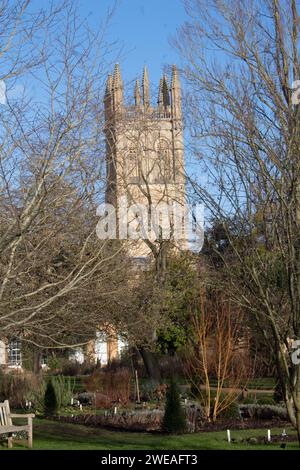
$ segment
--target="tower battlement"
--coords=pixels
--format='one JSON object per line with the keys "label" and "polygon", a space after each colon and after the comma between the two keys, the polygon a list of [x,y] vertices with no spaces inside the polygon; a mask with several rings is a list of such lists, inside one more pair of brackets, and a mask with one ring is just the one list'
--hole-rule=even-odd
{"label": "tower battlement", "polygon": [[158,87],[157,100],[156,107],[151,104],[149,81],[147,68],[145,65],[143,73],[142,82],[140,85],[140,80],[136,80],[134,90],[134,106],[127,107],[124,103],[124,87],[119,66],[120,65],[116,63],[113,75],[109,75],[106,84],[106,90],[104,99],[106,115],[106,119],[121,116],[125,116],[132,117],[137,114],[142,114],[151,119],[165,119],[182,120],[181,105],[181,88],[177,68],[173,64],[170,85],[166,73],[161,77]]}

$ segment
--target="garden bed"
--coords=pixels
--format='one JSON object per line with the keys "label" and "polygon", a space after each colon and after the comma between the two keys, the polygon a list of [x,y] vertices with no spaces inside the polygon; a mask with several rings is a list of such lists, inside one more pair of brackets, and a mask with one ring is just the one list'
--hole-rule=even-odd
{"label": "garden bed", "polygon": [[[56,416],[51,419],[72,424],[77,424],[114,430],[136,432],[160,432],[160,428],[163,412],[157,409],[157,412],[132,414],[133,413],[123,413],[113,416],[98,415],[85,413],[72,416]],[[197,432],[210,432],[221,431],[229,429],[241,430],[254,429],[265,429],[277,427],[285,428],[289,425],[288,421],[275,419],[269,420],[250,419],[220,419],[215,422],[209,422],[203,423],[201,427],[197,428]]]}
{"label": "garden bed", "polygon": [[85,413],[72,416],[56,416],[51,419],[58,421],[74,424],[78,424],[103,428],[135,432],[154,432],[160,429],[162,417],[163,417],[163,411],[159,410],[153,410],[150,412],[145,411],[137,413],[127,412],[121,412],[115,415],[109,414],[89,414]]}

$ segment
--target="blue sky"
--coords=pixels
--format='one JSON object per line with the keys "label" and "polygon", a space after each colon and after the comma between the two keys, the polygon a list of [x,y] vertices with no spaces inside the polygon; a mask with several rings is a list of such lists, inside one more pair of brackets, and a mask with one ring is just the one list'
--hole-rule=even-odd
{"label": "blue sky", "polygon": [[[106,31],[105,40],[110,43],[115,43],[114,52],[110,55],[119,62],[123,79],[127,87],[125,92],[133,90],[133,81],[137,78],[141,78],[144,65],[147,65],[148,69],[150,82],[154,87],[156,95],[159,82],[165,66],[169,66],[175,63],[179,64],[179,57],[175,48],[170,45],[170,38],[176,34],[176,30],[182,25],[187,18],[184,7],[184,0],[74,0],[78,7],[78,12],[81,19],[85,18],[92,29],[97,30],[107,15],[107,11],[112,9],[116,3],[115,12]],[[29,10],[36,11],[49,5],[48,0],[31,0]],[[9,91],[10,98],[18,97],[23,92],[24,86],[15,83]],[[59,4],[62,0],[53,0],[55,4]],[[152,101],[156,102],[156,96],[152,96]],[[113,63],[110,70],[113,71]]]}
{"label": "blue sky", "polygon": [[[119,5],[110,25],[108,38],[113,41],[117,41],[123,46],[119,60],[122,73],[125,82],[129,82],[142,72],[143,66],[147,63],[151,83],[158,83],[165,64],[178,63],[178,58],[176,52],[169,43],[169,38],[175,34],[176,30],[184,21],[186,17],[182,0],[119,0]],[[99,22],[105,16],[105,12],[114,4],[114,0],[79,0],[81,14],[88,17],[90,23]]]}
{"label": "blue sky", "polygon": [[[141,78],[144,65],[147,64],[150,82],[154,88],[152,98],[154,104],[156,100],[158,86],[164,67],[178,62],[179,58],[175,49],[170,44],[170,38],[175,35],[176,31],[184,22],[187,18],[183,0],[74,0],[78,7],[79,16],[86,19],[92,29],[97,29],[107,16],[107,11],[117,4],[115,12],[107,29],[105,40],[110,43],[117,43],[111,56],[119,62],[123,79],[126,87],[125,94],[133,92],[133,81],[137,78]],[[24,85],[20,80],[9,88],[9,95],[10,99],[18,98],[26,88],[28,92],[28,84]],[[29,10],[36,11],[48,5],[48,0],[31,0]],[[61,0],[53,0],[55,4],[59,4]],[[39,100],[42,95],[39,88]],[[112,72],[114,64],[111,64]]]}

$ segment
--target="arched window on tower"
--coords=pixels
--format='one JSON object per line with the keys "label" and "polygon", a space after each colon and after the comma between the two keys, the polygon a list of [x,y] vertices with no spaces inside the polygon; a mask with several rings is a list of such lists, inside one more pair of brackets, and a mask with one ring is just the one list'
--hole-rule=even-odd
{"label": "arched window on tower", "polygon": [[172,181],[173,177],[172,152],[171,153],[170,143],[166,140],[160,139],[157,146],[157,162],[156,181],[162,183]]}
{"label": "arched window on tower", "polygon": [[129,144],[128,149],[126,155],[126,178],[129,183],[138,183],[140,175],[139,174],[139,165],[138,158],[137,149],[136,145],[133,144]]}

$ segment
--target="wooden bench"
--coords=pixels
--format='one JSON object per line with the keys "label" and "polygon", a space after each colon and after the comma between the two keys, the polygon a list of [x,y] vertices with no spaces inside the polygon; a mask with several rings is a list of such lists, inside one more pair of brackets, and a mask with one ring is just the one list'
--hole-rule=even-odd
{"label": "wooden bench", "polygon": [[[33,414],[15,414],[10,412],[9,400],[6,400],[2,403],[0,403],[0,434],[8,434],[8,448],[12,448],[13,443],[12,438],[12,434],[16,432],[22,431],[26,431],[28,435],[28,447],[32,449],[32,419],[36,416]],[[14,419],[21,418],[27,418],[27,425],[13,425],[12,421],[13,417]]]}

